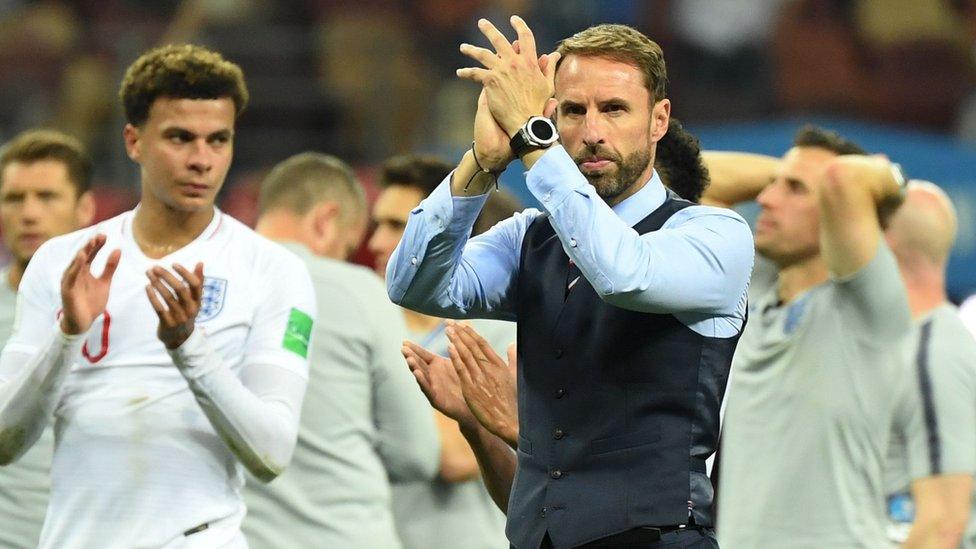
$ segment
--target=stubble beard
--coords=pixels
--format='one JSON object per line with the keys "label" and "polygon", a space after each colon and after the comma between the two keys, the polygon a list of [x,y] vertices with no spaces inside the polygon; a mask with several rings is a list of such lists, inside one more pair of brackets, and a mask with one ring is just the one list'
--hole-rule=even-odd
{"label": "stubble beard", "polygon": [[601,198],[608,202],[625,192],[633,186],[645,171],[650,163],[651,154],[647,148],[639,148],[624,159],[616,153],[597,146],[589,146],[573,157],[579,168],[588,157],[597,156],[607,159],[617,166],[617,170],[609,170],[599,173],[583,174],[594,187]]}

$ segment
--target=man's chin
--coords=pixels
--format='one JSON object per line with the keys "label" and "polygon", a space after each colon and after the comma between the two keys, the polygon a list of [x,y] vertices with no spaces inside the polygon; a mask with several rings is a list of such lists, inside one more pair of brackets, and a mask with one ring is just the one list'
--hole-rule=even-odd
{"label": "man's chin", "polygon": [[203,211],[209,211],[214,207],[215,203],[214,197],[210,196],[187,196],[179,196],[170,204],[174,209],[188,213],[195,213]]}

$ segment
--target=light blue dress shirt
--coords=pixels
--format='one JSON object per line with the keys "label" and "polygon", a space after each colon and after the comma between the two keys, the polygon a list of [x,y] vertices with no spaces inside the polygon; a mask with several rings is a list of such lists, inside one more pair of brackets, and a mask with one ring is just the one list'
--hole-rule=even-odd
{"label": "light blue dress shirt", "polygon": [[[563,148],[557,145],[548,150],[526,174],[527,187],[542,205],[564,249],[603,300],[617,307],[651,313],[670,313],[699,334],[711,337],[730,337],[738,333],[744,323],[748,285],[754,257],[753,238],[747,222],[733,210],[703,206],[691,206],[672,215],[660,230],[640,235],[632,227],[665,202],[668,194],[656,172],[641,190],[611,208],[598,195]],[[454,318],[491,318],[516,321],[517,280],[523,236],[541,211],[530,208],[501,222],[482,235],[469,239],[471,228],[488,196],[452,197],[449,176],[410,214],[404,236],[388,264],[387,281],[390,298],[403,306],[434,316]]]}

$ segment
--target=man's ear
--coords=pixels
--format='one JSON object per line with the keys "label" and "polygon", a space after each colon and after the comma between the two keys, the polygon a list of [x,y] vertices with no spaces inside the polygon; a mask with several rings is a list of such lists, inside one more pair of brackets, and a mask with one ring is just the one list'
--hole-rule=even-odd
{"label": "man's ear", "polygon": [[132,124],[126,124],[123,129],[123,138],[127,154],[129,158],[136,162],[139,162],[141,154],[140,147],[140,129]]}
{"label": "man's ear", "polygon": [[320,255],[327,253],[335,247],[341,231],[340,222],[340,207],[336,201],[327,200],[317,204],[305,215],[309,226],[313,243],[313,251]]}
{"label": "man's ear", "polygon": [[91,225],[94,220],[96,212],[96,204],[93,192],[89,190],[83,193],[78,199],[75,210],[76,218],[76,228],[82,228]]}
{"label": "man's ear", "polygon": [[657,142],[667,133],[669,126],[671,105],[670,100],[665,98],[654,104],[651,115],[651,126],[652,141]]}

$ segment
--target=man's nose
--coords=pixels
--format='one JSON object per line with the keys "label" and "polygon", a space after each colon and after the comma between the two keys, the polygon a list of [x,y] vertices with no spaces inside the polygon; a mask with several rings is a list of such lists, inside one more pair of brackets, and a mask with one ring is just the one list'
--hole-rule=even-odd
{"label": "man's nose", "polygon": [[193,142],[188,160],[188,168],[199,173],[205,173],[209,171],[213,164],[213,152],[209,143],[202,139]]}
{"label": "man's nose", "polygon": [[585,145],[591,146],[604,143],[604,125],[599,113],[592,113],[588,112],[584,120],[583,141]]}
{"label": "man's nose", "polygon": [[42,202],[38,197],[28,194],[24,199],[23,206],[21,209],[21,218],[23,222],[36,222],[39,218],[44,208]]}

